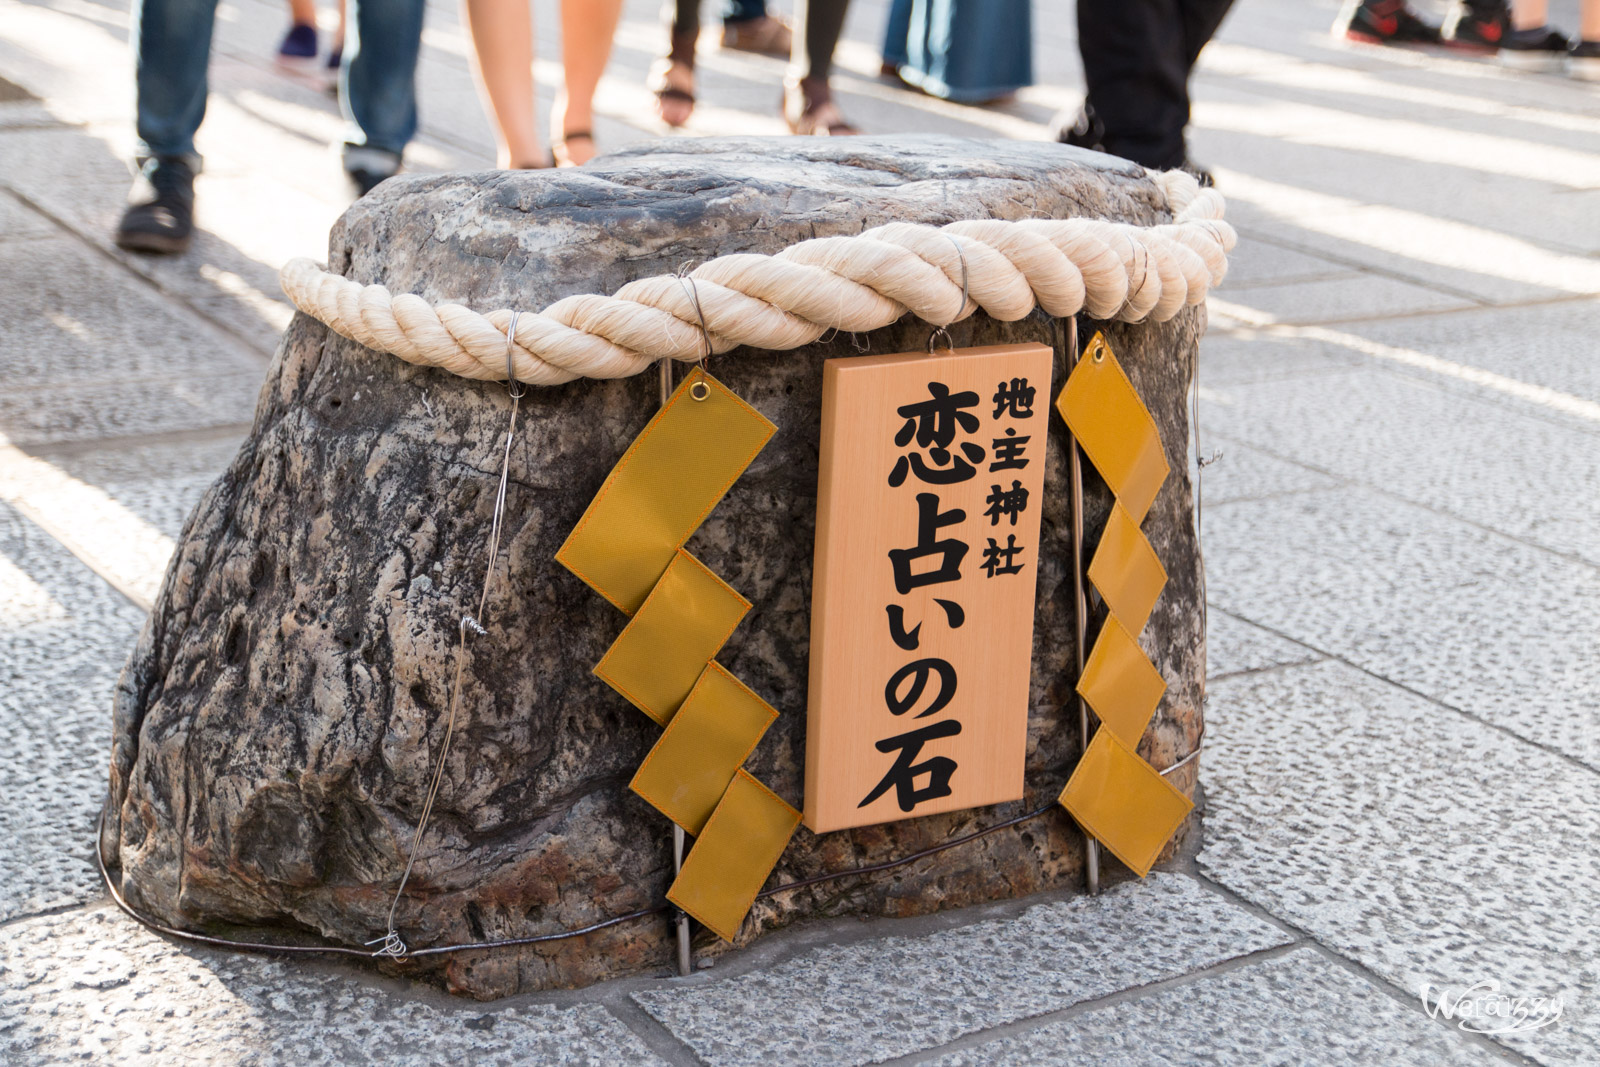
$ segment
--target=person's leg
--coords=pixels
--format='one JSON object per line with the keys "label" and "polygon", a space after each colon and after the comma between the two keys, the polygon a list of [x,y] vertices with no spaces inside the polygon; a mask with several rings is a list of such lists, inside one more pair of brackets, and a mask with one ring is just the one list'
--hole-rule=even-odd
{"label": "person's leg", "polygon": [[352,126],[344,147],[344,166],[362,192],[398,170],[404,148],[416,132],[417,116],[414,81],[424,14],[424,0],[347,0],[351,4],[340,90],[341,107]]}
{"label": "person's leg", "polygon": [[842,31],[849,0],[796,0],[795,13],[797,25],[802,32],[795,36],[792,63],[795,75],[801,82],[814,82],[825,93],[835,50]]}
{"label": "person's leg", "polygon": [[700,30],[700,0],[674,0],[669,30],[669,53],[653,64],[647,82],[656,97],[658,116],[671,127],[681,127],[691,118],[695,102],[695,53]]}
{"label": "person's leg", "polygon": [[893,0],[886,21],[884,45],[881,53],[882,61],[881,73],[887,76],[897,74],[897,69],[909,62],[908,45],[914,0]]}
{"label": "person's leg", "polygon": [[495,124],[498,148],[496,165],[503,169],[530,169],[543,165],[543,150],[536,127],[533,34],[530,0],[464,0],[463,12],[473,42],[479,86]]}
{"label": "person's leg", "polygon": [[783,110],[791,131],[800,134],[848,135],[859,132],[846,122],[833,102],[828,81],[834,52],[841,34],[849,0],[796,0],[797,31],[794,36],[790,71],[785,83]]}
{"label": "person's leg", "polygon": [[696,39],[700,31],[700,8],[701,0],[674,0],[670,7],[671,13],[670,32],[674,43],[680,38]]}
{"label": "person's leg", "polygon": [[291,19],[294,24],[316,26],[316,9],[315,0],[289,0]]}
{"label": "person's leg", "polygon": [[217,0],[136,0],[132,15],[136,73],[138,154],[141,160],[159,157],[195,157],[194,137],[206,110],[208,60]]}
{"label": "person's leg", "polygon": [[558,166],[582,165],[596,154],[593,138],[593,96],[609,59],[616,27],[620,17],[621,0],[561,0],[564,89],[551,109],[550,138]]}
{"label": "person's leg", "polygon": [[1511,0],[1511,25],[1514,30],[1526,30],[1542,28],[1548,23],[1548,0]]}
{"label": "person's leg", "polygon": [[1179,0],[1079,0],[1077,9],[1080,45],[1088,90],[1086,109],[1105,129],[1099,141],[1105,150],[1151,168],[1165,169],[1180,166],[1184,160],[1184,128],[1188,119],[1187,79],[1190,63]]}
{"label": "person's leg", "polygon": [[194,180],[201,163],[193,141],[206,109],[208,60],[217,0],[135,0],[131,38],[134,47],[139,174],[114,236],[118,246],[133,252],[178,253],[188,248],[193,232]]}
{"label": "person's leg", "polygon": [[1580,9],[1579,40],[1573,44],[1570,55],[1571,76],[1588,81],[1600,81],[1600,0],[1583,0]]}
{"label": "person's leg", "polygon": [[1234,0],[1183,0],[1182,11],[1184,34],[1184,53],[1187,66],[1191,72],[1201,51],[1216,33],[1225,17],[1233,5]]}

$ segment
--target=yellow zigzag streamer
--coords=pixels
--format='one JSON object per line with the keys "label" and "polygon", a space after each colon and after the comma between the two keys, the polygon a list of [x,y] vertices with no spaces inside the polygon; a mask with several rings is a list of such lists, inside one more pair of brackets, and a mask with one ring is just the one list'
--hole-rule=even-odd
{"label": "yellow zigzag streamer", "polygon": [[1137,637],[1166,581],[1166,572],[1139,527],[1170,470],[1156,425],[1101,333],[1096,334],[1058,397],[1057,408],[1116,499],[1087,574],[1110,610],[1076,688],[1103,721],[1058,800],[1082,826],[1142,878],[1193,807],[1192,802],[1135,752],[1165,689],[1165,681],[1137,644]]}
{"label": "yellow zigzag streamer", "polygon": [[751,604],[682,547],[777,430],[771,422],[701,369],[688,376],[622,457],[555,558],[632,618],[594,670],[597,675],[666,729],[636,774],[630,788],[697,839],[667,897],[725,940],[731,941],[799,823],[801,814],[744,771],[741,766],[778,713],[714,660]]}

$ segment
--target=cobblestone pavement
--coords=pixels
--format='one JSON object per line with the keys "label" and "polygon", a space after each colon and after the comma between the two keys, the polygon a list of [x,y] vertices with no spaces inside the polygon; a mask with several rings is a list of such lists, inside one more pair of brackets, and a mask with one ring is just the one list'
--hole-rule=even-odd
{"label": "cobblestone pavement", "polygon": [[[1330,39],[1327,0],[1241,0],[1198,77],[1193,153],[1214,168],[1243,238],[1202,348],[1204,519],[1212,615],[1203,843],[1143,883],[1121,882],[1096,899],[1062,893],[915,920],[813,924],[779,934],[688,979],[647,978],[481,1006],[379,978],[359,968],[231,955],[167,943],[109,906],[89,858],[92,820],[104,785],[110,688],[187,512],[245,433],[265,363],[288,316],[274,274],[289,255],[319,255],[344,195],[330,143],[341,124],[324,94],[276,73],[269,59],[286,17],[277,0],[226,0],[218,27],[196,249],[174,261],[128,257],[108,243],[127,186],[132,104],[125,4],[92,0],[0,0],[0,798],[0,1061],[7,1063],[641,1063],[774,1064],[1595,1063],[1600,1034],[1600,365],[1600,91],[1558,76],[1514,75],[1477,58],[1349,47]],[[884,0],[855,0],[837,81],[847,113],[865,129],[1037,138],[1079,84],[1069,4],[1036,3],[1039,86],[984,111],[919,98],[876,79]],[[429,9],[417,169],[482,168],[492,159],[453,3]],[[707,51],[693,133],[777,133],[778,61]],[[653,0],[629,0],[596,131],[603,146],[656,136],[643,73],[662,43]],[[1561,1018],[1539,1029],[1485,1038],[1425,1010],[1418,992],[1480,983],[1514,996],[1562,998]],[[544,92],[555,83],[555,3],[538,0]],[[1575,29],[1576,2],[1557,0],[1554,20]]]}

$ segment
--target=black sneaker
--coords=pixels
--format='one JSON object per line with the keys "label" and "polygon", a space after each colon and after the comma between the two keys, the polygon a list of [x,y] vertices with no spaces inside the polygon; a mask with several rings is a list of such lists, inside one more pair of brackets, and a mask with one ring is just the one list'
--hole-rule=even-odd
{"label": "black sneaker", "polygon": [[1402,45],[1438,45],[1442,41],[1439,28],[1421,19],[1411,11],[1404,0],[1363,0],[1353,6],[1347,5],[1347,12],[1335,24],[1335,32],[1341,32],[1349,40],[1371,44]]}
{"label": "black sneaker", "polygon": [[1496,52],[1509,29],[1509,10],[1501,0],[1491,0],[1487,3],[1480,2],[1467,2],[1454,5],[1442,29],[1443,42],[1451,48],[1470,53],[1489,54]]}
{"label": "black sneaker", "polygon": [[350,183],[352,192],[356,198],[364,197],[383,181],[393,176],[393,173],[381,173],[371,170],[358,167],[347,169],[346,173]]}
{"label": "black sneaker", "polygon": [[130,251],[163,254],[177,254],[186,250],[192,238],[195,164],[189,157],[153,157],[145,162],[130,194],[130,206],[125,210],[115,236],[117,246]]}
{"label": "black sneaker", "polygon": [[1106,131],[1104,126],[1086,102],[1077,113],[1065,110],[1056,115],[1053,121],[1053,137],[1057,142],[1100,152],[1106,152],[1104,142]]}
{"label": "black sneaker", "polygon": [[1581,41],[1573,45],[1569,53],[1571,75],[1576,78],[1589,81],[1600,81],[1600,41]]}
{"label": "black sneaker", "polygon": [[1560,72],[1564,67],[1572,44],[1565,36],[1547,25],[1527,30],[1512,30],[1505,35],[1498,53],[1500,63],[1508,68],[1528,72]]}
{"label": "black sneaker", "polygon": [[1179,169],[1190,175],[1196,179],[1200,187],[1205,188],[1215,187],[1214,175],[1207,169],[1194,162],[1194,160],[1186,155]]}

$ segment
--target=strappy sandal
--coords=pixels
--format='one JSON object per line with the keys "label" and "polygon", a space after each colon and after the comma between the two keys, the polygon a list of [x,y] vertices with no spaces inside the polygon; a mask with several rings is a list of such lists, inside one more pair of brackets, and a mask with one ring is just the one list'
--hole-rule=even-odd
{"label": "strappy sandal", "polygon": [[570,142],[581,139],[586,140],[593,144],[594,140],[592,133],[586,130],[565,133],[562,138],[552,140],[550,150],[550,166],[559,168],[564,167],[574,167],[583,165],[573,162],[569,154],[564,161],[561,157]]}
{"label": "strappy sandal", "polygon": [[861,131],[846,121],[828,94],[817,99],[801,85],[786,85],[782,101],[782,110],[791,133],[799,135],[822,136],[858,136]]}
{"label": "strappy sandal", "polygon": [[[695,53],[698,34],[676,33],[670,34],[668,55],[658,60],[653,65],[647,83],[656,97],[658,115],[668,126],[676,128],[684,126],[692,115],[696,100],[694,90]],[[672,74],[680,69],[689,82],[685,87],[682,77],[675,83]]]}
{"label": "strappy sandal", "polygon": [[684,70],[693,85],[693,66],[669,58],[657,61],[648,83],[657,100],[657,113],[659,118],[670,127],[680,128],[686,124],[692,115],[696,102],[696,97],[693,91],[674,84],[671,79],[674,71]]}

